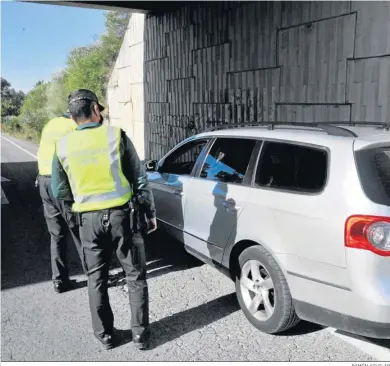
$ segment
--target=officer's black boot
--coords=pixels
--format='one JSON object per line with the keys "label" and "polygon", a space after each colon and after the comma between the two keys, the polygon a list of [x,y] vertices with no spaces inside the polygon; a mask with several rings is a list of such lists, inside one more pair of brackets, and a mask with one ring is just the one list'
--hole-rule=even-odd
{"label": "officer's black boot", "polygon": [[109,350],[115,347],[115,339],[114,335],[104,334],[102,337],[94,335],[100,341],[103,346],[103,347],[105,350]]}
{"label": "officer's black boot", "polygon": [[133,342],[135,347],[141,350],[147,349],[149,345],[149,303],[148,288],[146,280],[141,280],[137,281],[128,281],[129,291],[129,295],[131,314],[131,325]]}
{"label": "officer's black boot", "polygon": [[57,293],[62,293],[67,291],[72,288],[72,284],[70,280],[69,279],[67,280],[55,280],[53,281],[54,291]]}
{"label": "officer's black boot", "polygon": [[146,329],[140,334],[133,330],[133,342],[135,347],[141,350],[146,350],[149,346],[149,340],[150,336],[149,331],[150,330]]}

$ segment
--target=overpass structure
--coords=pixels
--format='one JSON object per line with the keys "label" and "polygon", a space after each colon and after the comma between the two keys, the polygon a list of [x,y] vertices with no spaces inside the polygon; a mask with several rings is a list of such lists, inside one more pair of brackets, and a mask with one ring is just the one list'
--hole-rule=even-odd
{"label": "overpass structure", "polygon": [[132,14],[122,46],[108,85],[109,123],[122,127],[133,140],[142,158],[160,158],[167,150],[186,137],[204,128],[211,123],[228,123],[262,121],[290,121],[309,122],[332,121],[390,121],[390,2],[332,1],[292,2],[158,2],[87,1],[73,2],[61,1],[54,4],[130,10]]}

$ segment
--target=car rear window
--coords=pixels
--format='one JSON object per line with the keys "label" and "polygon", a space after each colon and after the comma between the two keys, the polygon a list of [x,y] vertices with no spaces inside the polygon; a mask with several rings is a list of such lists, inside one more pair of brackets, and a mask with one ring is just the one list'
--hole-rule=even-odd
{"label": "car rear window", "polygon": [[313,148],[308,146],[296,145],[291,143],[273,142],[265,142],[261,154],[258,165],[255,182],[255,186],[272,189],[285,190],[300,193],[318,193],[323,190],[327,180],[328,160],[328,156],[326,150],[319,148]]}
{"label": "car rear window", "polygon": [[362,186],[365,193],[371,201],[379,204],[390,205],[390,147],[383,147],[379,148],[375,148],[362,150],[355,153],[356,161],[359,175]]}
{"label": "car rear window", "polygon": [[382,149],[378,149],[373,155],[373,160],[378,177],[378,178],[384,189],[388,198],[390,198],[390,148],[384,148]]}

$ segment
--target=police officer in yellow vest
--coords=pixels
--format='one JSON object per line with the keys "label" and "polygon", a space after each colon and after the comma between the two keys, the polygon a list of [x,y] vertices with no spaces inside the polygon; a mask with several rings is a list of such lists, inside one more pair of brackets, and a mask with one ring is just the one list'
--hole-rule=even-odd
{"label": "police officer in yellow vest", "polygon": [[139,350],[147,348],[149,335],[148,330],[149,323],[148,292],[146,277],[146,263],[144,247],[135,245],[136,239],[131,229],[129,204],[133,194],[141,194],[148,230],[153,232],[157,226],[152,192],[148,186],[146,173],[131,142],[120,128],[100,124],[102,118],[100,112],[104,109],[93,92],[80,88],[69,95],[69,109],[72,117],[78,125],[77,130],[62,138],[57,144],[55,157],[53,161],[53,175],[52,184],[53,194],[59,199],[67,199],[70,193],[74,198],[73,211],[78,213],[80,221],[80,234],[88,275],[88,289],[91,315],[94,334],[107,350],[115,346],[114,319],[108,298],[107,285],[111,256],[114,249],[125,272],[129,291],[129,296],[133,342]]}
{"label": "police officer in yellow vest", "polygon": [[[43,202],[44,214],[47,225],[51,238],[51,256],[52,278],[54,285],[54,290],[58,293],[68,290],[71,286],[66,260],[67,240],[68,227],[83,264],[79,234],[76,220],[71,211],[71,201],[59,201],[54,198],[51,188],[52,163],[55,150],[55,143],[62,137],[75,130],[77,127],[76,123],[71,119],[69,114],[64,114],[63,116],[51,119],[45,126],[42,132],[39,148],[37,156],[39,173],[37,180],[41,197]],[[85,269],[83,265],[84,273]]]}

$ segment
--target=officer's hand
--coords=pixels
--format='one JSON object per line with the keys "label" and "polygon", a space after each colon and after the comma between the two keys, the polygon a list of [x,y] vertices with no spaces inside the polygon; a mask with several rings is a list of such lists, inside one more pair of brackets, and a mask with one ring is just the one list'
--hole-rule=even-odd
{"label": "officer's hand", "polygon": [[147,234],[149,234],[157,229],[157,222],[156,218],[150,218],[152,219],[147,219]]}

